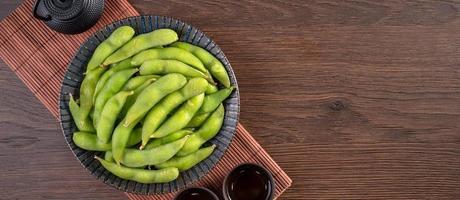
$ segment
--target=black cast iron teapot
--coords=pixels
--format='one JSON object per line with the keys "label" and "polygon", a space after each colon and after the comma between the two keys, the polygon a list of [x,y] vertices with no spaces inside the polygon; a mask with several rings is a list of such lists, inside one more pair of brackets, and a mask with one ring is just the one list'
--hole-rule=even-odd
{"label": "black cast iron teapot", "polygon": [[85,31],[95,24],[99,19],[103,12],[104,4],[104,0],[37,0],[34,6],[33,13],[34,17],[44,21],[49,27],[56,31],[67,34],[75,34],[80,33]]}

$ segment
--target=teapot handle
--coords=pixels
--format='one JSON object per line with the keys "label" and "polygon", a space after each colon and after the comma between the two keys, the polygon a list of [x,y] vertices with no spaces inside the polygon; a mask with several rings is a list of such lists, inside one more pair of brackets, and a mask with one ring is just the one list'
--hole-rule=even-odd
{"label": "teapot handle", "polygon": [[[44,4],[43,0],[36,0],[36,1],[33,8],[33,16],[38,19],[46,21],[51,20],[51,16],[46,10],[46,8]],[[38,12],[39,11],[41,12]],[[47,14],[44,14],[45,13]]]}

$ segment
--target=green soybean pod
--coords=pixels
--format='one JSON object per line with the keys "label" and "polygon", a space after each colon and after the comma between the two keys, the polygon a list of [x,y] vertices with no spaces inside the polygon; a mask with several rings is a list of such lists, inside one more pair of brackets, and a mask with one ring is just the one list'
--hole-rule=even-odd
{"label": "green soybean pod", "polygon": [[79,131],[88,132],[95,132],[95,130],[90,119],[88,117],[84,119],[81,119],[80,116],[79,112],[80,108],[79,106],[75,101],[72,94],[70,92],[69,94],[70,99],[69,102],[69,109],[76,125]]}
{"label": "green soybean pod", "polygon": [[200,77],[205,79],[209,81],[210,83],[215,84],[214,80],[209,76],[198,70],[182,62],[175,60],[163,60],[155,59],[153,60],[148,60],[143,63],[140,68],[140,74],[143,75],[160,74],[179,73],[185,76],[190,77]]}
{"label": "green soybean pod", "polygon": [[140,120],[136,121],[129,126],[127,127],[123,126],[124,120],[118,124],[113,133],[112,138],[112,151],[113,157],[117,164],[120,164],[121,161],[125,150],[128,145],[127,144],[129,140],[131,133],[136,125],[139,121]]}
{"label": "green soybean pod", "polygon": [[187,125],[186,127],[189,128],[196,128],[201,126],[211,114],[211,112],[206,113],[196,114]]}
{"label": "green soybean pod", "polygon": [[156,79],[148,79],[141,85],[134,90],[134,94],[128,97],[128,98],[126,101],[125,105],[124,105],[120,115],[119,114],[119,118],[123,118],[126,114],[128,110],[134,103],[141,92],[148,86],[152,83],[156,81]]}
{"label": "green soybean pod", "polygon": [[161,76],[153,75],[147,75],[145,76],[137,76],[132,78],[126,83],[122,89],[123,90],[125,91],[134,90],[136,89],[148,80],[150,79],[155,80],[159,78]]}
{"label": "green soybean pod", "polygon": [[94,157],[101,162],[102,166],[113,174],[123,179],[135,181],[141,183],[147,184],[154,183],[165,183],[170,182],[178,178],[179,172],[177,168],[164,168],[159,170],[155,170],[135,169],[118,165],[112,162],[109,162],[96,156]]}
{"label": "green soybean pod", "polygon": [[211,155],[214,150],[216,146],[217,145],[214,145],[200,149],[189,155],[181,157],[176,156],[165,162],[154,166],[159,169],[165,169],[169,168],[174,167],[179,169],[179,171],[183,171],[187,170],[191,168]]}
{"label": "green soybean pod", "polygon": [[204,97],[204,93],[201,94],[194,97],[193,97],[186,102],[167,120],[149,137],[154,138],[160,138],[177,131],[185,127],[189,122],[201,106],[203,102]]}
{"label": "green soybean pod", "polygon": [[193,78],[188,81],[185,86],[181,88],[181,89],[170,94],[163,99],[150,110],[147,114],[144,121],[142,131],[142,144],[141,149],[145,146],[150,138],[150,136],[161,124],[165,120],[167,116],[173,109],[177,107],[184,102],[189,99],[204,92],[208,84],[206,80],[202,78]]}
{"label": "green soybean pod", "polygon": [[171,46],[183,49],[190,52],[198,58],[199,58],[204,65],[216,79],[220,82],[226,87],[230,87],[231,83],[227,72],[225,68],[221,62],[210,53],[206,50],[202,48],[188,43],[182,42],[174,42],[176,43],[171,44]]}
{"label": "green soybean pod", "polygon": [[[104,66],[119,62],[136,54],[142,51],[150,48],[169,44],[178,40],[178,36],[176,32],[170,29],[159,29],[154,31],[136,36],[107,58],[103,63]],[[140,63],[136,65],[140,65]]]}
{"label": "green soybean pod", "polygon": [[[103,143],[98,140],[96,134],[87,132],[74,132],[73,136],[73,140],[76,145],[83,149],[93,151],[108,151],[112,149],[112,144],[110,143]],[[141,130],[139,129],[135,129],[130,135],[128,139],[127,146],[130,147],[135,145],[139,143],[141,138]]]}
{"label": "green soybean pod", "polygon": [[112,32],[110,36],[100,44],[99,45],[95,50],[91,58],[88,63],[87,68],[87,72],[96,68],[100,66],[103,62],[109,56],[123,45],[129,41],[134,36],[135,32],[133,28],[129,26],[121,26]]}
{"label": "green soybean pod", "polygon": [[184,137],[193,133],[193,129],[183,129],[164,137],[160,138],[156,138],[152,140],[146,145],[144,149],[147,150],[172,142],[176,141]]}
{"label": "green soybean pod", "polygon": [[166,47],[168,48],[157,49],[153,49],[145,50],[134,56],[132,60],[132,64],[135,65],[140,65],[146,61],[149,60],[157,59],[168,60],[177,60],[193,67],[206,74],[210,74],[209,73],[206,69],[201,61],[191,53],[182,49],[173,47]]}
{"label": "green soybean pod", "polygon": [[125,149],[123,157],[121,161],[122,164],[128,167],[139,167],[158,164],[166,161],[173,157],[182,147],[188,138],[190,136],[186,136],[179,140],[166,144],[147,150],[129,149]]}
{"label": "green soybean pod", "polygon": [[113,155],[111,151],[106,151],[104,155],[104,160],[105,160],[109,162],[115,162],[113,158]]}
{"label": "green soybean pod", "polygon": [[86,150],[93,151],[106,151],[111,150],[111,144],[109,143],[103,143],[97,140],[97,136],[95,134],[86,132],[74,132],[72,138],[74,143],[79,147]]}
{"label": "green soybean pod", "polygon": [[194,152],[200,148],[204,143],[214,137],[219,131],[220,130],[223,123],[225,110],[224,109],[223,105],[221,104],[212,114],[201,127],[201,128],[194,133],[193,133],[189,139],[183,147],[177,154],[179,156],[185,156],[190,154]]}
{"label": "green soybean pod", "polygon": [[207,95],[217,92],[218,90],[217,86],[213,84],[208,84],[208,86],[205,92],[206,96]]}
{"label": "green soybean pod", "polygon": [[127,69],[114,73],[107,81],[107,82],[101,90],[96,99],[94,107],[93,122],[93,124],[97,127],[100,115],[104,106],[108,100],[110,98],[115,94],[121,90],[125,83],[129,80],[132,75],[138,71],[138,69]]}
{"label": "green soybean pod", "polygon": [[97,83],[94,94],[93,98],[93,102],[95,102],[95,100],[100,91],[104,86],[107,80],[115,73],[122,70],[127,69],[133,68],[136,66],[132,65],[131,64],[131,58],[128,58],[118,63],[114,64],[101,76]]}
{"label": "green soybean pod", "polygon": [[80,89],[80,119],[85,119],[88,117],[91,110],[93,106],[93,98],[96,85],[102,73],[107,69],[103,67],[99,67],[87,73],[81,84]]}
{"label": "green soybean pod", "polygon": [[140,121],[151,108],[156,104],[164,97],[169,94],[179,89],[185,85],[187,81],[183,75],[177,74],[169,74],[162,77],[150,85],[145,88],[139,95],[134,103],[129,109],[125,117],[123,126],[128,127],[136,121]]}
{"label": "green soybean pod", "polygon": [[136,128],[130,133],[128,141],[126,147],[132,147],[141,142],[141,138],[142,128],[140,127],[138,128]]}
{"label": "green soybean pod", "polygon": [[123,107],[123,106],[126,101],[127,97],[133,94],[135,92],[131,91],[121,91],[110,98],[104,106],[101,112],[97,125],[97,136],[100,141],[104,143],[105,143],[109,142],[114,128],[117,117]]}
{"label": "green soybean pod", "polygon": [[233,86],[228,88],[227,88],[219,90],[219,91],[212,94],[206,96],[205,98],[202,106],[198,112],[199,113],[205,113],[214,111],[226,98],[230,95],[234,88]]}

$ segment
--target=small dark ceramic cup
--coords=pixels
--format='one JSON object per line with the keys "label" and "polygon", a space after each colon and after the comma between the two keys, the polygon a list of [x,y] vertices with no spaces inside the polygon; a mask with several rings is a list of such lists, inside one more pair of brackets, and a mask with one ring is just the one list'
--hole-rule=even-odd
{"label": "small dark ceramic cup", "polygon": [[210,190],[206,188],[200,187],[191,187],[193,188],[189,188],[185,189],[178,194],[174,199],[175,200],[219,200],[218,196],[213,192]]}
{"label": "small dark ceramic cup", "polygon": [[269,171],[265,168],[257,164],[251,163],[246,163],[240,165],[236,167],[225,177],[223,185],[223,198],[226,200],[271,200],[274,198],[275,184],[273,177]]}

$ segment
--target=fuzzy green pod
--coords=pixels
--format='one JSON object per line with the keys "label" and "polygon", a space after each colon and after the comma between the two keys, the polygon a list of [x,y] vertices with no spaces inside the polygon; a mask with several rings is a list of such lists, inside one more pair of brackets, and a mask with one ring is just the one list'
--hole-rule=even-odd
{"label": "fuzzy green pod", "polygon": [[101,90],[96,99],[94,107],[93,122],[96,128],[97,127],[102,110],[107,101],[114,95],[121,90],[125,83],[129,80],[132,75],[138,71],[138,69],[127,69],[114,73],[107,81],[107,82]]}
{"label": "fuzzy green pod", "polygon": [[105,143],[109,142],[112,135],[112,131],[113,131],[118,114],[120,113],[126,101],[127,97],[133,94],[135,92],[131,91],[122,91],[116,94],[108,100],[101,112],[97,126],[97,136],[100,141],[104,143]]}
{"label": "fuzzy green pod", "polygon": [[95,132],[95,130],[90,119],[88,117],[84,119],[81,119],[80,116],[79,112],[80,108],[79,106],[75,101],[72,94],[70,92],[69,94],[70,99],[69,102],[69,109],[76,125],[79,131],[88,132]]}
{"label": "fuzzy green pod", "polygon": [[198,112],[200,114],[209,112],[213,112],[231,93],[233,91],[234,87],[233,86],[228,88],[222,89],[212,94],[206,96],[205,98],[202,106]]}
{"label": "fuzzy green pod", "polygon": [[171,93],[163,99],[148,112],[146,116],[143,125],[142,132],[142,144],[141,148],[146,145],[151,135],[161,124],[166,118],[169,113],[175,108],[187,100],[193,97],[202,93],[206,90],[208,84],[206,80],[202,78],[193,78],[188,81],[185,86],[175,92]]}
{"label": "fuzzy green pod", "polygon": [[212,78],[213,77],[211,77],[196,69],[180,61],[174,60],[165,60],[156,59],[152,60],[148,60],[143,63],[140,68],[140,74],[142,75],[163,74],[175,73],[179,73],[187,77],[200,77],[205,79],[209,81],[210,83],[215,84]]}
{"label": "fuzzy green pod", "polygon": [[200,59],[200,60],[211,74],[215,78],[220,82],[226,87],[230,87],[231,83],[227,72],[225,68],[221,62],[219,60],[206,50],[202,48],[188,43],[182,42],[176,42],[172,44],[171,45],[171,46],[183,49],[190,52],[198,58]]}
{"label": "fuzzy green pod", "polygon": [[115,162],[113,158],[113,155],[111,151],[106,151],[104,155],[104,160],[105,160],[109,162]]}
{"label": "fuzzy green pod", "polygon": [[111,144],[109,143],[103,143],[97,140],[97,136],[93,133],[81,132],[74,132],[72,138],[74,143],[79,147],[86,150],[93,151],[106,151],[111,150]]}
{"label": "fuzzy green pod", "polygon": [[141,85],[134,90],[134,94],[128,97],[124,106],[123,107],[121,114],[120,113],[119,118],[123,118],[126,114],[129,109],[134,103],[141,92],[152,83],[156,81],[156,79],[148,79]]}
{"label": "fuzzy green pod", "polygon": [[[78,146],[83,149],[91,151],[108,151],[112,149],[112,145],[109,141],[109,143],[103,143],[98,140],[96,134],[87,132],[74,132],[73,137],[73,142]],[[129,136],[126,147],[131,147],[137,144],[141,141],[141,131],[140,129],[135,129],[131,134],[130,132]]]}
{"label": "fuzzy green pod", "polygon": [[160,78],[156,81],[150,85],[145,88],[139,95],[134,103],[129,109],[125,117],[123,126],[127,127],[134,123],[134,122],[142,119],[148,111],[164,97],[169,94],[183,87],[187,83],[186,79],[183,75],[177,74],[169,74]]}
{"label": "fuzzy green pod", "polygon": [[211,114],[211,112],[206,113],[196,114],[187,125],[186,127],[189,128],[196,128],[201,126]]}
{"label": "fuzzy green pod", "polygon": [[[159,29],[154,31],[136,36],[107,58],[103,63],[104,66],[119,62],[136,54],[142,51],[150,48],[169,44],[173,42],[178,40],[178,36],[176,32],[170,29]],[[140,65],[141,63],[133,65]]]}
{"label": "fuzzy green pod", "polygon": [[95,90],[96,85],[100,77],[106,70],[107,69],[103,67],[99,67],[87,73],[81,84],[80,89],[80,119],[85,119],[88,117],[91,110],[93,106],[93,98]]}
{"label": "fuzzy green pod", "polygon": [[161,76],[153,75],[147,75],[145,76],[137,76],[132,78],[126,83],[122,89],[123,90],[125,91],[134,90],[136,89],[148,80],[156,80]]}
{"label": "fuzzy green pod", "polygon": [[129,26],[121,26],[112,32],[110,36],[100,44],[99,45],[95,50],[91,58],[88,63],[86,72],[88,72],[100,66],[107,57],[108,57],[114,52],[130,40],[134,36],[135,32],[133,28]]}
{"label": "fuzzy green pod", "polygon": [[176,156],[169,160],[163,163],[154,166],[159,169],[163,169],[167,168],[174,167],[179,169],[179,171],[183,171],[187,170],[191,168],[208,157],[212,154],[216,146],[217,145],[214,145],[200,149],[189,155],[181,157]]}
{"label": "fuzzy green pod", "polygon": [[193,133],[189,139],[183,147],[178,153],[177,155],[180,156],[185,156],[190,154],[194,152],[200,148],[204,143],[212,138],[218,133],[222,126],[224,118],[225,111],[223,105],[221,104],[212,114],[201,127],[201,128],[194,133]]}
{"label": "fuzzy green pod", "polygon": [[140,65],[146,61],[149,60],[157,59],[166,60],[176,60],[184,63],[195,68],[196,69],[206,74],[206,75],[210,73],[206,70],[206,69],[201,61],[191,53],[182,49],[173,47],[166,47],[168,48],[156,49],[151,49],[143,51],[133,57],[132,62],[133,65]]}
{"label": "fuzzy green pod", "polygon": [[136,66],[132,65],[131,64],[131,58],[128,58],[118,63],[114,64],[101,76],[96,85],[96,86],[93,98],[93,102],[95,102],[96,98],[100,91],[104,86],[107,81],[113,74],[122,70],[133,68]]}
{"label": "fuzzy green pod", "polygon": [[109,162],[96,156],[94,158],[101,162],[102,166],[113,174],[123,179],[135,181],[141,183],[147,184],[154,183],[165,183],[170,182],[178,178],[179,172],[177,168],[166,168],[155,170],[135,169],[118,165],[112,162]]}
{"label": "fuzzy green pod", "polygon": [[127,127],[123,126],[123,124],[124,120],[118,124],[113,133],[112,138],[112,152],[114,160],[118,163],[119,165],[123,157],[124,152],[128,145],[127,144],[133,129],[139,121],[139,120]]}
{"label": "fuzzy green pod", "polygon": [[121,161],[122,164],[129,167],[139,167],[158,164],[166,161],[173,157],[182,147],[188,138],[190,136],[186,136],[179,140],[166,144],[147,150],[129,149],[125,149],[124,154]]}
{"label": "fuzzy green pod", "polygon": [[203,102],[204,97],[204,93],[201,94],[196,96],[190,99],[185,103],[167,120],[152,134],[151,133],[151,138],[160,138],[177,131],[185,127],[193,117],[198,110],[201,106]]}
{"label": "fuzzy green pod", "polygon": [[165,144],[176,141],[184,137],[193,133],[193,129],[183,129],[169,135],[161,138],[157,138],[153,139],[146,145],[145,146],[144,150],[148,150],[162,145]]}
{"label": "fuzzy green pod", "polygon": [[218,90],[217,86],[213,84],[208,84],[208,86],[205,92],[206,96],[207,95],[217,92]]}

